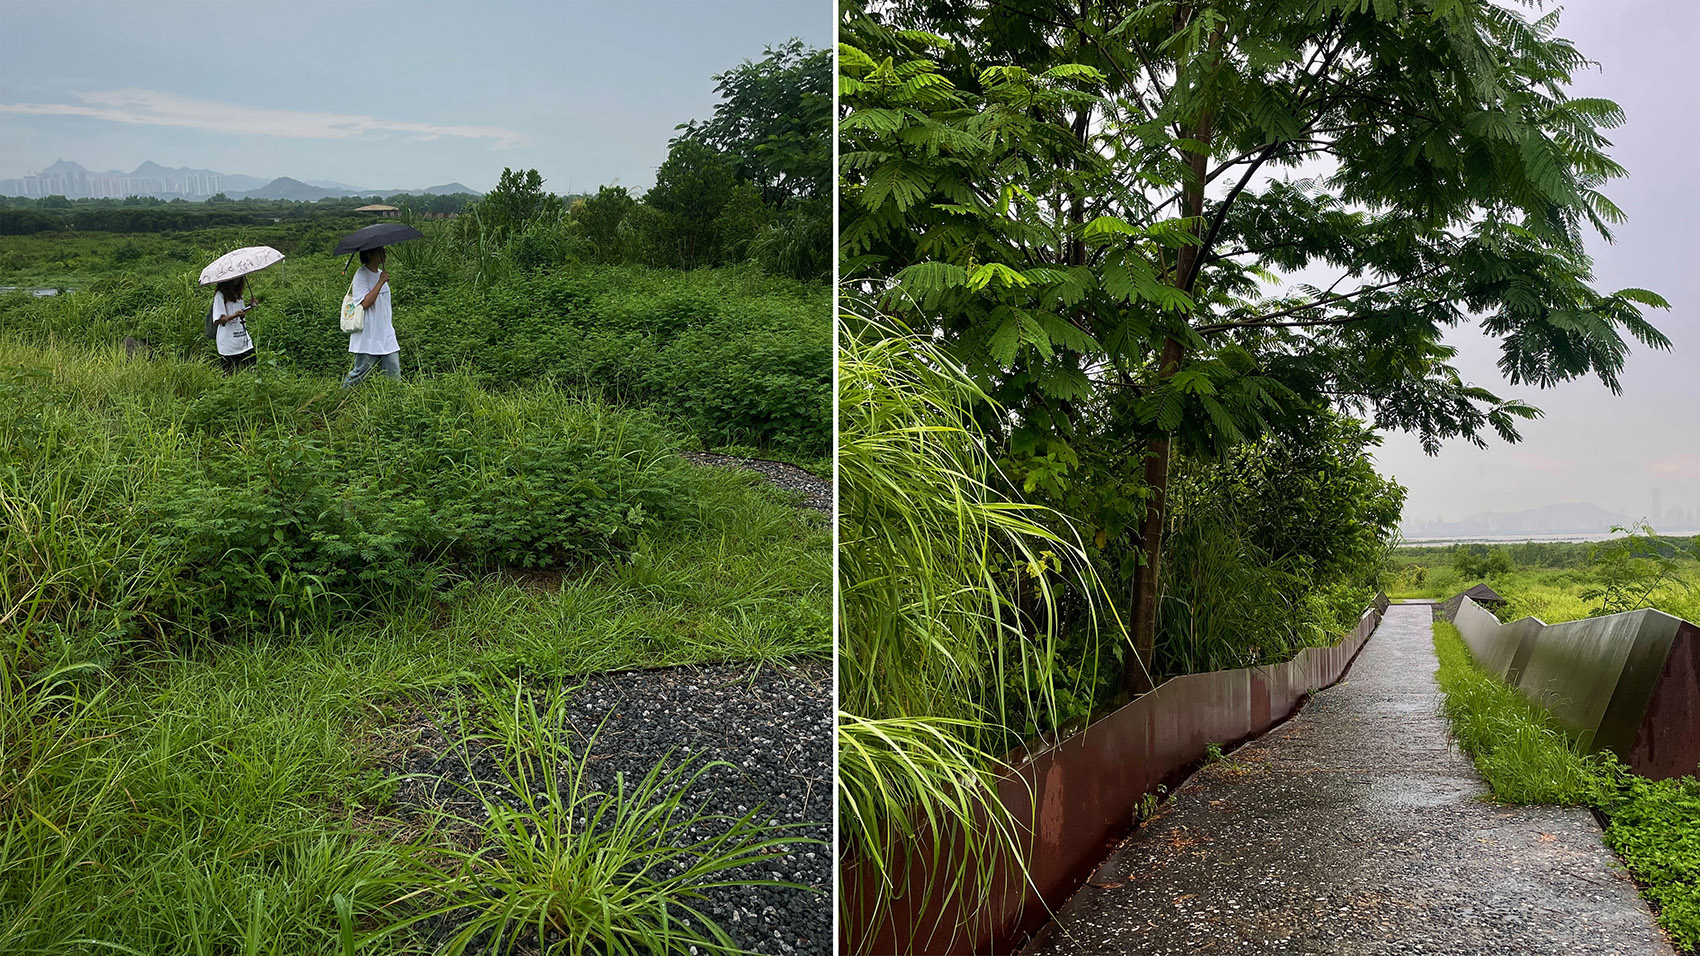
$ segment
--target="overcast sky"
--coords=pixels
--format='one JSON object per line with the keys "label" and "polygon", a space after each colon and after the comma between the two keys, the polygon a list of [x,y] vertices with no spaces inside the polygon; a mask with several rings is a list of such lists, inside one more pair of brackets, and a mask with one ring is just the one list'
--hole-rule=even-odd
{"label": "overcast sky", "polygon": [[1607,134],[1614,144],[1610,154],[1630,172],[1605,190],[1630,218],[1615,230],[1616,244],[1592,243],[1599,289],[1612,290],[1630,286],[1652,289],[1672,302],[1672,311],[1651,313],[1652,321],[1674,341],[1673,352],[1654,352],[1637,345],[1622,375],[1624,395],[1616,397],[1592,377],[1549,390],[1510,388],[1496,369],[1497,344],[1477,334],[1459,334],[1448,341],[1462,349],[1458,364],[1468,380],[1540,406],[1546,418],[1523,425],[1524,442],[1514,446],[1495,440],[1486,451],[1455,441],[1430,459],[1409,436],[1391,435],[1377,456],[1380,467],[1409,488],[1405,520],[1458,519],[1480,511],[1516,511],[1564,502],[1588,501],[1637,519],[1650,513],[1655,489],[1666,507],[1700,507],[1700,242],[1700,186],[1695,157],[1700,155],[1700,4],[1688,0],[1573,0],[1565,5],[1559,32],[1600,65],[1578,76],[1573,95],[1608,97],[1626,109],[1627,124]]}
{"label": "overcast sky", "polygon": [[829,0],[676,0],[485,2],[253,2],[0,0],[0,179],[33,174],[62,157],[96,171],[130,171],[144,161],[262,177],[336,181],[360,188],[419,188],[455,180],[482,191],[493,187],[504,166],[539,169],[552,192],[583,191],[614,181],[647,189],[677,124],[708,115],[717,101],[711,77],[795,36],[818,48],[832,43],[833,5]]}

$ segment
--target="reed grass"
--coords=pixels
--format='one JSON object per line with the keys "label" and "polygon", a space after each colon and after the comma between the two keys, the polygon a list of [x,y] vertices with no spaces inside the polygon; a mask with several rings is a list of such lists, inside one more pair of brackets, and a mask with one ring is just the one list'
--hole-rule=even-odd
{"label": "reed grass", "polygon": [[[973,416],[991,404],[954,363],[928,340],[898,326],[852,313],[843,316],[840,353],[839,754],[840,853],[872,868],[876,887],[874,921],[881,906],[902,895],[940,892],[972,912],[990,889],[988,877],[1001,853],[1020,855],[1024,822],[1012,819],[991,788],[1013,728],[1035,718],[1042,728],[1069,682],[1059,668],[1055,587],[1065,581],[1087,594],[1101,593],[1079,542],[1054,529],[1068,522],[1049,510],[1010,499],[994,488],[995,465]],[[924,841],[963,848],[945,868],[919,874],[890,865]],[[1076,678],[1089,687],[1095,673]]]}

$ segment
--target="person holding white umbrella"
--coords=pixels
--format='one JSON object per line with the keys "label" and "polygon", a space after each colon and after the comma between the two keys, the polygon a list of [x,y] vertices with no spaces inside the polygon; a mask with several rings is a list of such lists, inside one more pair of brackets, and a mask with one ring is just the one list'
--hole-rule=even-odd
{"label": "person holding white umbrella", "polygon": [[271,247],[259,246],[239,249],[220,257],[202,271],[199,282],[203,285],[216,284],[217,288],[208,318],[209,336],[214,338],[224,370],[228,375],[243,367],[256,365],[254,343],[246,327],[245,317],[258,302],[250,293],[244,302],[247,275],[282,260],[284,255]]}
{"label": "person holding white umbrella", "polygon": [[250,292],[245,302],[243,296],[246,285],[246,275],[218,282],[214,298],[212,313],[216,329],[215,341],[225,373],[230,374],[244,367],[254,367],[257,363],[253,341],[246,327],[245,317],[258,303]]}

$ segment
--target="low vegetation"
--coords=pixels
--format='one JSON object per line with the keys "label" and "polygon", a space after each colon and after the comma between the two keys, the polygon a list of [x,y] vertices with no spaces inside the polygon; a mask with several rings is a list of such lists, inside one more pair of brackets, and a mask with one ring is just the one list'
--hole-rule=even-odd
{"label": "low vegetation", "polygon": [[[495,686],[497,698],[591,671],[732,659],[771,660],[830,652],[827,529],[744,474],[689,467],[672,453],[687,438],[664,419],[539,386],[489,393],[465,376],[378,382],[346,394],[324,379],[273,368],[228,379],[200,362],[131,359],[122,349],[0,341],[0,825],[0,952],[64,952],[91,940],[121,952],[192,953],[212,939],[249,952],[411,952],[419,940],[396,925],[458,900],[467,881],[487,884],[489,859],[453,858],[455,822],[405,816],[392,804],[386,733],[398,710],[423,707],[467,684]],[[617,862],[665,852],[626,833],[575,909],[553,910],[541,868],[508,873],[529,909],[596,937],[629,909],[637,940],[685,948],[688,935],[653,936],[654,906],[634,903]],[[744,827],[727,843],[689,854],[709,881],[720,864],[782,835]],[[472,706],[468,734],[501,735],[498,708]],[[567,841],[559,818],[503,819]],[[529,737],[533,760],[574,758]]]}
{"label": "low vegetation", "polygon": [[1445,694],[1443,705],[1459,744],[1472,758],[1498,799],[1510,803],[1589,807],[1606,820],[1605,840],[1622,858],[1678,948],[1691,952],[1700,949],[1700,781],[1693,776],[1656,782],[1633,774],[1609,752],[1587,753],[1542,710],[1514,688],[1476,668],[1456,628],[1442,621],[1434,624],[1434,641],[1440,665],[1436,676]]}
{"label": "low vegetation", "polygon": [[1443,599],[1479,583],[1487,583],[1508,602],[1499,614],[1507,621],[1530,615],[1552,624],[1649,606],[1689,620],[1700,620],[1700,538],[1662,537],[1643,524],[1601,542],[1523,542],[1497,545],[1467,544],[1399,548],[1389,555],[1386,568],[1389,594],[1398,597]]}

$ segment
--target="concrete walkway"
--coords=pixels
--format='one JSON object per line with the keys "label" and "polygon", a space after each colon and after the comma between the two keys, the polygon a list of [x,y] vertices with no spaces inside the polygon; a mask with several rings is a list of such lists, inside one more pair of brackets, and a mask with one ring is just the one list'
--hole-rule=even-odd
{"label": "concrete walkway", "polygon": [[1121,844],[1026,952],[1038,954],[1402,954],[1607,954],[1655,956],[1674,952],[1586,810],[1496,806],[1469,760],[1450,743],[1447,721],[1439,712],[1429,605],[1394,605],[1341,684],[1319,693],[1289,722],[1204,770],[1177,791],[1174,806]]}

